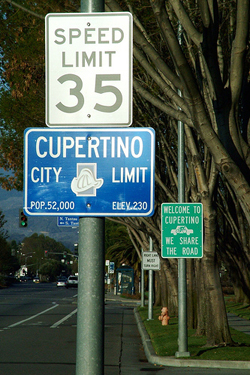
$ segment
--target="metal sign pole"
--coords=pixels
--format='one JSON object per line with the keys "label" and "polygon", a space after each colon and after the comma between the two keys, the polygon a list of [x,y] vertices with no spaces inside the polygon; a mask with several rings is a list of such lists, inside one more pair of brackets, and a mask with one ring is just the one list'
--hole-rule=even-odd
{"label": "metal sign pole", "polygon": [[[186,260],[187,259],[183,258],[178,260],[178,352],[174,355],[177,357],[189,357],[188,346],[187,321],[187,296],[186,273]],[[185,164],[184,153],[185,149],[184,140],[184,124],[180,121],[178,121],[178,202],[182,204],[185,200]]]}
{"label": "metal sign pole", "polygon": [[[105,223],[105,218],[88,217],[84,218],[82,216],[79,220],[79,273],[78,296],[77,329],[76,373],[76,375],[104,375],[104,267],[105,253],[104,249]],[[104,12],[104,0],[93,0],[85,1],[81,0],[81,12],[89,13],[92,12]]]}
{"label": "metal sign pole", "polygon": [[[151,268],[149,271],[149,289],[148,306],[148,320],[152,320],[153,318],[153,271]],[[153,242],[151,236],[150,239],[150,247],[149,251],[152,252],[153,250]]]}
{"label": "metal sign pole", "polygon": [[86,13],[103,12],[105,11],[105,1],[103,0],[81,0],[81,12]]}
{"label": "metal sign pole", "polygon": [[[141,261],[141,307],[144,307],[145,305],[145,296],[144,292],[145,294],[144,287],[144,270],[142,264],[143,266],[142,259]],[[143,260],[143,250],[141,251],[142,257]]]}
{"label": "metal sign pole", "polygon": [[[189,357],[188,346],[187,321],[187,296],[186,273],[186,260],[187,259],[183,258],[178,260],[178,352],[175,353],[176,357]],[[184,124],[180,121],[178,121],[178,202],[181,203],[185,202],[185,159],[184,155],[185,151],[184,130]],[[178,29],[178,39],[180,46],[182,43],[182,26],[179,22]],[[181,97],[181,92],[179,92],[179,93]]]}
{"label": "metal sign pole", "polygon": [[77,327],[76,373],[76,375],[104,375],[104,264],[105,260],[104,253],[104,241],[105,231],[104,218],[97,218],[81,217],[79,223],[79,246],[78,250],[79,256],[79,273],[78,296]]}

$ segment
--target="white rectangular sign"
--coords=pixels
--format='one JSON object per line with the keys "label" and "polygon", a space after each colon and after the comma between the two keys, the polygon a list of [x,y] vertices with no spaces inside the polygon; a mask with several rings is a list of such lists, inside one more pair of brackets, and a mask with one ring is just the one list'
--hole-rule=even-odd
{"label": "white rectangular sign", "polygon": [[45,42],[46,66],[46,124],[50,127],[72,126],[76,127],[85,126],[130,126],[132,122],[132,49],[133,44],[132,27],[132,16],[129,12],[109,13],[51,13],[46,16]]}
{"label": "white rectangular sign", "polygon": [[160,260],[159,256],[157,252],[149,251],[145,251],[147,252],[143,252],[142,265],[143,270],[160,270]]}

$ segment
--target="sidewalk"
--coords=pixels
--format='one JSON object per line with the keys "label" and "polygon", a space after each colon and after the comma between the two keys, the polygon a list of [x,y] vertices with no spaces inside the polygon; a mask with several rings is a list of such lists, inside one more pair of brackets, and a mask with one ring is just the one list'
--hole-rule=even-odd
{"label": "sidewalk", "polygon": [[[141,338],[145,354],[149,363],[157,366],[176,367],[193,367],[216,369],[235,369],[250,370],[250,361],[237,361],[203,360],[183,359],[172,357],[160,357],[155,354],[151,341],[138,313],[137,308],[140,304],[140,300],[133,300],[127,299],[114,295],[110,292],[105,295],[105,300],[119,304],[120,306],[125,305],[134,307],[134,315]],[[229,324],[234,329],[250,334],[250,321],[238,317],[233,314],[228,314]],[[135,344],[136,339],[129,343],[127,342],[131,350],[127,358],[130,364],[133,365],[133,361],[134,345],[137,345],[137,349],[139,350],[138,344]],[[133,316],[126,313],[126,330],[128,326],[132,327],[133,323]],[[107,375],[112,375],[112,372],[107,372]],[[130,368],[131,373],[136,374]],[[121,372],[124,374],[127,372]]]}
{"label": "sidewalk", "polygon": [[113,288],[111,291],[105,292],[105,302],[106,300],[108,301],[125,302],[133,304],[140,306],[141,302],[140,300],[136,299],[128,298],[124,298],[119,295],[114,294]]}
{"label": "sidewalk", "polygon": [[144,352],[140,336],[137,328],[137,324],[134,315],[133,309],[140,303],[134,300],[121,298],[120,296],[115,296],[108,292],[105,296],[105,342],[104,365],[104,375],[116,375],[120,374],[125,375],[138,375],[143,374],[148,375],[153,374],[156,369],[161,370],[161,366],[156,366],[148,362]]}
{"label": "sidewalk", "polygon": [[228,313],[228,320],[230,327],[234,328],[234,329],[250,335],[250,321],[239,317],[237,315],[230,313]]}

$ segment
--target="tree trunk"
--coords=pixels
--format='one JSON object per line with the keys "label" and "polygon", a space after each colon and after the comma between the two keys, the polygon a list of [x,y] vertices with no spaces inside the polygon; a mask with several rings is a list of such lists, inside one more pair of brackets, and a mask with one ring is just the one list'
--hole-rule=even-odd
{"label": "tree trunk", "polygon": [[[235,272],[233,272],[231,280],[233,285],[234,293],[236,298],[236,302],[239,303],[248,304],[250,303],[249,288],[250,290],[249,283],[249,272],[248,265],[247,263],[239,262],[237,270],[235,268]],[[238,267],[241,267],[239,271]]]}
{"label": "tree trunk", "polygon": [[155,273],[157,276],[157,294],[156,292],[157,298],[155,298],[155,302],[154,305],[157,306],[168,306],[168,290],[166,277],[164,271],[160,270]]}
{"label": "tree trunk", "polygon": [[243,303],[245,297],[243,292],[242,288],[239,283],[237,279],[234,283],[233,281],[233,286],[235,298],[237,303]]}
{"label": "tree trunk", "polygon": [[187,312],[188,324],[188,328],[196,328],[197,326],[197,297],[196,288],[194,287],[195,277],[195,273],[194,264],[195,260],[191,259],[188,259],[187,262]]}
{"label": "tree trunk", "polygon": [[160,275],[160,271],[156,271],[155,274],[155,293],[154,306],[161,306],[161,284]]}
{"label": "tree trunk", "polygon": [[168,290],[167,295],[167,306],[169,310],[170,315],[172,315],[177,316],[178,312],[178,290],[177,285],[178,279],[176,263],[174,260],[170,263],[169,261],[164,259],[162,263],[162,271],[164,272],[166,280],[167,290]]}
{"label": "tree trunk", "polygon": [[232,341],[228,324],[224,299],[221,286],[218,265],[216,260],[215,247],[216,242],[215,235],[215,230],[216,226],[215,219],[216,218],[215,211],[212,206],[211,198],[203,199],[204,225],[204,235],[205,239],[204,244],[204,256],[200,262],[200,266],[198,284],[201,280],[201,275],[204,283],[201,287],[203,293],[198,295],[200,300],[199,305],[203,311],[206,310],[205,314],[206,318],[204,320],[204,316],[200,316],[201,311],[199,311],[198,318],[199,324],[198,324],[200,332],[204,331],[207,337],[207,345],[210,346],[221,344],[230,344]]}

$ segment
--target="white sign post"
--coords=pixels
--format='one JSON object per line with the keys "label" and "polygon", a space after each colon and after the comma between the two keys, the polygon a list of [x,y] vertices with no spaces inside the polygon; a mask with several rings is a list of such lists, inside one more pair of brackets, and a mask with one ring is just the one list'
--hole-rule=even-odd
{"label": "white sign post", "polygon": [[132,34],[132,16],[129,12],[111,13],[103,13],[67,13],[47,14],[46,19],[46,46],[46,124],[50,127],[72,126],[76,127],[89,126],[130,126],[132,122],[132,54],[133,39]]}

